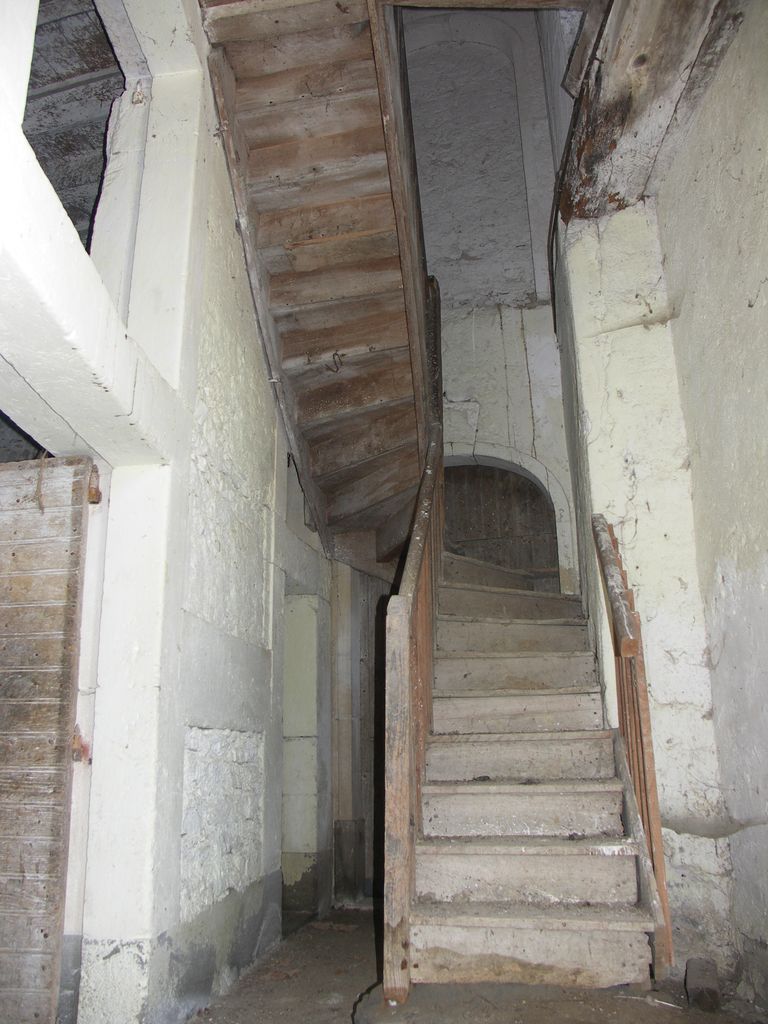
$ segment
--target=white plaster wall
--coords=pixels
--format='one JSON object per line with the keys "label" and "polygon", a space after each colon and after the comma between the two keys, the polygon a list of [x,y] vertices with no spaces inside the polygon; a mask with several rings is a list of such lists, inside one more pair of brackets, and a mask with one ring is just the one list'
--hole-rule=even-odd
{"label": "white plaster wall", "polygon": [[587,590],[597,626],[607,689],[613,693],[612,662],[606,619],[598,613],[602,598],[589,537],[589,516],[600,511],[615,525],[642,623],[677,959],[681,966],[690,955],[714,956],[725,971],[734,968],[733,936],[728,916],[730,873],[726,817],[715,738],[709,671],[710,659],[695,547],[689,448],[681,407],[670,321],[672,313],[666,289],[653,205],[642,204],[596,222],[571,222],[561,246],[558,323],[565,354],[567,405],[572,425],[571,442]]}
{"label": "white plaster wall", "polygon": [[501,306],[448,311],[443,316],[443,366],[445,451],[447,459],[497,464],[522,471],[541,485],[552,498],[556,518],[561,586],[566,593],[578,591],[578,569],[575,539],[575,524],[564,428],[559,352],[548,305],[524,310]]}
{"label": "white plaster wall", "polygon": [[709,639],[715,730],[720,756],[734,874],[733,914],[744,960],[744,995],[755,994],[768,1005],[768,714],[765,667],[768,662],[768,511],[766,404],[768,312],[765,253],[768,226],[766,141],[768,82],[768,8],[757,1],[746,5],[746,18],[683,140],[679,139],[671,166],[657,193],[659,228],[669,292],[676,311],[672,332],[684,416],[690,444],[693,513],[698,567]]}

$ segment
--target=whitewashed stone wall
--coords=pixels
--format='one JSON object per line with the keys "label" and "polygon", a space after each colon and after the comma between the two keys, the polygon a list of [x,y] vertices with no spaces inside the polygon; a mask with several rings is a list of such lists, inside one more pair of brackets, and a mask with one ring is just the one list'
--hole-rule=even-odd
{"label": "whitewashed stone wall", "polygon": [[713,720],[709,650],[697,563],[688,436],[683,417],[670,321],[674,314],[667,291],[653,204],[647,202],[595,222],[573,221],[561,235],[558,325],[564,360],[566,400],[584,576],[599,643],[609,705],[615,690],[611,644],[605,618],[598,614],[603,602],[590,533],[590,514],[601,511],[615,525],[642,622],[660,800],[678,967],[691,955],[713,956],[727,972],[734,967],[734,940],[729,918],[730,872],[726,814]]}
{"label": "whitewashed stone wall", "polygon": [[[117,117],[110,145],[132,158],[115,164],[109,177],[110,217],[98,218],[91,260],[21,133],[24,75],[33,48],[34,4],[23,17],[9,4],[0,13],[2,49],[14,57],[0,64],[0,129],[4,154],[0,176],[0,407],[53,453],[86,452],[100,456],[105,478],[105,552],[93,575],[104,580],[100,620],[88,626],[83,661],[95,669],[84,740],[92,743],[93,764],[79,766],[76,831],[87,825],[87,874],[69,889],[83,898],[82,914],[68,907],[68,927],[83,929],[80,1024],[184,1021],[280,938],[282,778],[282,607],[287,586],[327,597],[329,568],[314,539],[289,512],[286,450],[264,365],[207,74],[198,4],[188,0],[152,5],[126,0],[123,6],[144,56],[147,89],[131,104],[140,117]],[[144,172],[137,178],[135,154],[141,137]],[[86,832],[72,846],[82,854]]]}
{"label": "whitewashed stone wall", "polygon": [[768,661],[768,509],[766,403],[768,372],[768,289],[765,253],[768,234],[768,205],[766,201],[766,142],[768,82],[768,8],[759,1],[745,4],[746,18],[683,139],[678,141],[658,193],[658,221],[667,282],[676,315],[670,324],[680,383],[681,405],[689,440],[692,501],[697,560],[708,639],[707,664],[711,672],[715,737],[718,744],[726,812],[721,832],[729,834],[733,869],[733,918],[743,965],[742,993],[768,1006],[768,709],[765,680]]}
{"label": "whitewashed stone wall", "polygon": [[259,733],[191,727],[186,729],[184,746],[183,803],[181,830],[181,919],[187,921],[233,892],[244,890],[261,872],[261,850],[264,792],[263,735]]}

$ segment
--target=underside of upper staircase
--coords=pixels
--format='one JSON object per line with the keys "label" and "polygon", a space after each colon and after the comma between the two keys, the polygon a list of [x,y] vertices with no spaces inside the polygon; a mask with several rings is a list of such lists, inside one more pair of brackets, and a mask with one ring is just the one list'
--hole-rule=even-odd
{"label": "underside of upper staircase", "polygon": [[418,420],[401,263],[368,11],[364,1],[255,4],[246,0],[201,0],[205,29],[213,46],[211,69],[251,284],[270,371],[311,517],[330,554],[368,569],[393,557],[407,535],[420,474]]}

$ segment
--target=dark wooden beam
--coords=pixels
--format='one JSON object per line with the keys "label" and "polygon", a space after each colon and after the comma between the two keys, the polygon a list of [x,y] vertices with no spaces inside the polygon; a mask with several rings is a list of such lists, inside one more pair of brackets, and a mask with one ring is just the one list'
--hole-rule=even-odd
{"label": "dark wooden beam", "polygon": [[614,0],[580,95],[580,105],[562,183],[559,204],[560,215],[566,223],[573,218],[594,218],[637,203],[647,192],[648,182],[661,146],[667,136],[677,108],[705,44],[709,53],[721,57],[724,49],[715,47],[711,29],[716,25],[715,35],[729,32],[728,24],[718,17],[719,0]]}

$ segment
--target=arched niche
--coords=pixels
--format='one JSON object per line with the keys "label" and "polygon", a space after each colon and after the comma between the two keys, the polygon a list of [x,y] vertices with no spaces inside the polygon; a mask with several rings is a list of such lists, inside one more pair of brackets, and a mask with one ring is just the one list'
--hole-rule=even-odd
{"label": "arched niche", "polygon": [[579,593],[579,577],[575,522],[573,509],[565,489],[555,475],[543,464],[528,454],[503,445],[477,443],[473,445],[456,442],[447,445],[444,460],[446,468],[459,465],[471,465],[492,466],[527,477],[549,496],[554,511],[557,542],[557,551],[560,591],[564,593]]}
{"label": "arched niche", "polygon": [[444,544],[446,551],[520,573],[522,587],[537,591],[560,592],[556,520],[553,502],[547,491],[528,474],[505,467],[481,465],[477,461],[445,467],[445,509]]}

